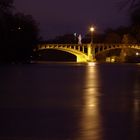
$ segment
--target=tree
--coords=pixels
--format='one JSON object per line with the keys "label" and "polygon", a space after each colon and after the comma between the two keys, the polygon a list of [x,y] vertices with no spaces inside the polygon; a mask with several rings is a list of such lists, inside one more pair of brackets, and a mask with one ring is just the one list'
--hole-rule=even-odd
{"label": "tree", "polygon": [[0,13],[3,13],[1,12],[5,13],[6,11],[6,13],[10,11],[13,7],[13,0],[0,0]]}
{"label": "tree", "polygon": [[127,9],[132,10],[139,8],[137,7],[140,7],[140,0],[126,0],[124,1],[122,3],[122,0],[119,4],[119,9],[129,8]]}
{"label": "tree", "polygon": [[0,0],[0,45],[1,43],[0,47],[0,51],[1,49],[0,54],[0,60],[1,62],[4,58],[5,60],[5,56],[7,51],[8,38],[9,32],[9,28],[11,27],[9,27],[12,16],[13,0]]}
{"label": "tree", "polygon": [[12,55],[13,53],[12,59],[16,61],[16,60],[21,61],[26,61],[31,55],[32,57],[33,52],[33,48],[35,47],[38,42],[39,38],[38,33],[39,32],[38,27],[35,21],[32,17],[31,15],[25,15],[21,13],[17,13],[19,14],[14,15],[11,26],[11,30],[9,36],[9,42],[10,42],[9,46],[12,46]]}
{"label": "tree", "polygon": [[8,62],[15,61],[27,61],[31,55],[32,55],[34,46],[36,46],[37,43],[39,39],[38,32],[39,34],[38,26],[35,21],[31,15],[24,15],[23,13],[19,13],[13,14],[13,11],[12,11],[14,8],[13,4],[13,0],[0,0],[0,45],[0,61],[10,61]]}
{"label": "tree", "polygon": [[133,4],[132,7],[133,5],[132,10],[130,17],[131,15],[131,33],[134,37],[135,36],[136,39],[139,44],[140,42],[140,38],[139,40],[140,32],[140,0],[133,0],[132,3]]}
{"label": "tree", "polygon": [[137,43],[136,39],[131,35],[129,34],[124,34],[122,38],[122,43],[125,44],[133,44]]}
{"label": "tree", "polygon": [[132,9],[138,9],[136,8],[140,7],[140,0],[129,0],[130,6]]}
{"label": "tree", "polygon": [[115,32],[110,32],[106,34],[104,41],[106,43],[120,43],[121,41],[121,37],[119,36],[120,35]]}

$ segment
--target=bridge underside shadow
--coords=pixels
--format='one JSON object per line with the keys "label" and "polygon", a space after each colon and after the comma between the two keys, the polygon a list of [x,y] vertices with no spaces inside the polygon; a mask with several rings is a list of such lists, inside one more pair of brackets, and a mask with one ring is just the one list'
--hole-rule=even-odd
{"label": "bridge underside shadow", "polygon": [[109,57],[114,56],[119,57],[121,52],[121,49],[111,49],[113,50],[108,50],[102,51],[98,53],[96,53],[95,58],[96,56],[96,61],[103,62],[105,62],[107,57]]}
{"label": "bridge underside shadow", "polygon": [[111,49],[105,50],[98,52],[96,52],[96,60],[99,62],[106,62],[106,59],[109,58],[115,58],[115,62],[125,62],[123,61],[128,62],[139,62],[140,58],[139,57],[140,51],[139,49],[131,48],[124,48],[126,49],[122,48],[113,48]]}
{"label": "bridge underside shadow", "polygon": [[53,49],[47,49],[45,50],[41,50],[37,52],[37,60],[42,61],[50,61],[61,62],[59,61],[64,62],[76,62],[77,60],[76,56],[70,53],[64,51]]}
{"label": "bridge underside shadow", "polygon": [[[37,51],[53,50],[56,50],[66,53],[70,55],[70,54],[75,56],[76,58],[76,62],[86,62],[90,61],[89,56],[86,54],[78,50],[64,47],[54,48],[56,47],[52,48],[54,47],[46,48],[43,47]],[[55,55],[54,53],[54,57],[55,59]]]}

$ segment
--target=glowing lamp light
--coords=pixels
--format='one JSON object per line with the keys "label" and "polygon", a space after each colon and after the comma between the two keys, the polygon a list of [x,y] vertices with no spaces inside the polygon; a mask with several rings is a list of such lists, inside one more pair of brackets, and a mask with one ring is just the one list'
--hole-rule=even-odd
{"label": "glowing lamp light", "polygon": [[95,28],[94,27],[90,27],[90,31],[93,32],[94,32]]}
{"label": "glowing lamp light", "polygon": [[91,44],[93,44],[93,33],[95,30],[96,29],[92,26],[90,27],[91,37]]}
{"label": "glowing lamp light", "polygon": [[21,30],[21,27],[19,25],[18,30]]}
{"label": "glowing lamp light", "polygon": [[136,52],[136,56],[140,55],[139,54],[139,52]]}

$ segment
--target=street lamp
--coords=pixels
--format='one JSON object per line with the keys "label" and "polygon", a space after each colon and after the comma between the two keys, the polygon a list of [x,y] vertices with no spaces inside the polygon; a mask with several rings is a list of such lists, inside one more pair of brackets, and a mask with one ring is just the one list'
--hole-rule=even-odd
{"label": "street lamp", "polygon": [[92,26],[90,27],[91,37],[91,44],[93,44],[93,33],[95,30],[96,29]]}

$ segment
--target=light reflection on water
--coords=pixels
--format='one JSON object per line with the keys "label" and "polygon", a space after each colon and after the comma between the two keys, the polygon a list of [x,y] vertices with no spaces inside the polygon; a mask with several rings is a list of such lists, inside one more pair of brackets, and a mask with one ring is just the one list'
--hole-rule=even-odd
{"label": "light reflection on water", "polygon": [[133,127],[134,139],[137,139],[139,137],[137,131],[139,128],[140,130],[140,85],[138,80],[136,80],[134,84],[134,91],[133,89],[134,93],[133,108],[133,118],[134,116],[133,121]]}
{"label": "light reflection on water", "polygon": [[81,127],[80,131],[81,133],[79,138],[78,136],[78,140],[86,140],[84,139],[93,140],[101,140],[102,138],[101,131],[102,127],[101,124],[101,120],[99,112],[99,95],[100,97],[99,88],[100,82],[99,80],[97,68],[95,64],[96,63],[91,63],[86,67],[86,71],[84,87],[83,92],[83,100],[84,104],[82,109],[81,118],[80,116],[81,120],[80,123]]}

